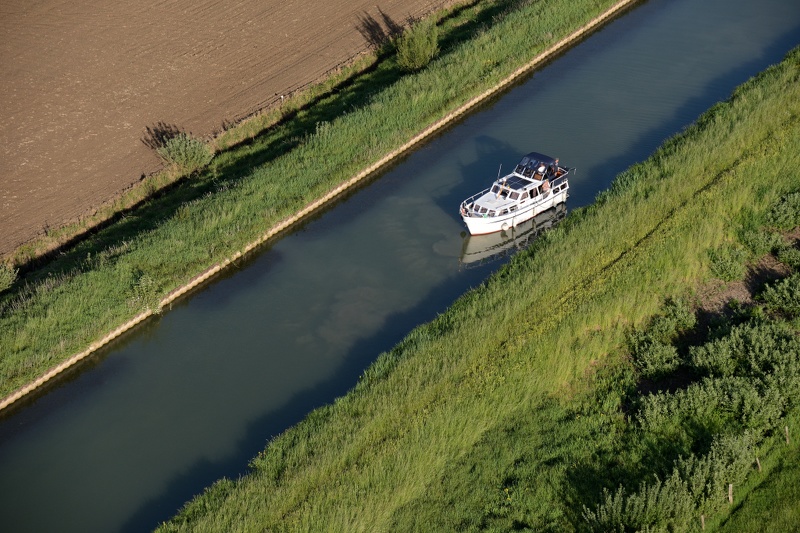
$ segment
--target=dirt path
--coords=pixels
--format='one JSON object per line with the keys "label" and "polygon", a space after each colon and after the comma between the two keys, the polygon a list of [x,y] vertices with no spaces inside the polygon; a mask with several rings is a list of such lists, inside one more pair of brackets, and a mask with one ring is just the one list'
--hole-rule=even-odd
{"label": "dirt path", "polygon": [[234,3],[215,0],[146,0],[142,3],[113,3],[102,0],[44,0],[31,2],[0,0],[0,175],[0,257],[46,230],[86,214],[161,165],[152,152],[141,141],[147,127],[164,121],[203,137],[221,129],[223,122],[237,120],[275,102],[281,96],[313,82],[368,48],[369,42],[364,30],[368,24],[400,23],[409,16],[419,16],[455,1],[451,0],[385,0],[377,4],[362,0],[311,1],[267,0]]}

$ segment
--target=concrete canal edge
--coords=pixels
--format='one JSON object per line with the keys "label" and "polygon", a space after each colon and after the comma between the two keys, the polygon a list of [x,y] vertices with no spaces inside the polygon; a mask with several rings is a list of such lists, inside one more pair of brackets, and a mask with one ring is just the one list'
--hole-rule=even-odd
{"label": "concrete canal edge", "polygon": [[[503,90],[520,78],[601,26],[627,8],[642,0],[620,0],[603,13],[551,46],[517,69],[495,86],[480,94],[428,127],[401,146],[366,168],[322,197],[310,203],[292,216],[278,223],[244,248],[223,261],[212,266],[193,278],[186,284],[169,293],[160,303],[160,307],[164,308],[179,298],[208,281],[232,263],[248,254],[277,235],[287,230],[315,212],[321,209],[389,163],[438,131],[449,125],[475,107]],[[20,388],[0,401],[0,413],[43,387],[52,380],[155,313],[153,310],[146,310],[112,331],[102,338],[92,343],[83,351],[74,355],[35,380]]]}

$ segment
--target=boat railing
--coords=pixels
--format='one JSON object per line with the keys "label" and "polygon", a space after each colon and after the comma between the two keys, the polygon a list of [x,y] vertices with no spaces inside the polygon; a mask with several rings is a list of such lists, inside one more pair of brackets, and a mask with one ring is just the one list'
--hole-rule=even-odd
{"label": "boat railing", "polygon": [[551,192],[554,189],[561,187],[561,185],[567,183],[568,174],[566,173],[552,179],[548,178],[548,188]]}
{"label": "boat railing", "polygon": [[[554,178],[545,177],[548,184],[548,190],[537,196],[533,199],[543,199],[549,196],[550,193],[556,189],[561,190],[563,189],[562,185],[567,184],[568,173],[573,169],[564,168],[564,173]],[[487,188],[467,198],[461,203],[460,210],[463,216],[472,217],[482,217],[486,216],[486,213],[476,213],[470,208],[474,201],[492,190],[491,188]]]}
{"label": "boat railing", "polygon": [[491,188],[487,188],[473,195],[466,199],[461,203],[460,210],[465,216],[473,216],[477,217],[482,216],[473,212],[468,208],[476,200],[491,190]]}

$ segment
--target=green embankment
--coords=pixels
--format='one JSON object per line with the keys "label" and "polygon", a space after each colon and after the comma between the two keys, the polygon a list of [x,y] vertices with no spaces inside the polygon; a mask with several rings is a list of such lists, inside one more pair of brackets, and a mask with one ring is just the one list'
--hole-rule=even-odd
{"label": "green embankment", "polygon": [[459,10],[444,18],[440,30],[441,55],[420,73],[405,76],[391,59],[382,61],[373,69],[245,145],[219,154],[205,172],[165,195],[155,199],[36,272],[29,273],[0,298],[0,398],[39,377],[148,308],[156,311],[162,298],[214,264],[220,263],[260,237],[264,232],[399,147],[434,122],[502,80],[532,58],[615,4],[615,0],[549,0],[543,3],[514,0],[486,0]]}
{"label": "green embankment", "polygon": [[[799,321],[781,322],[778,318],[797,308],[798,279],[773,290],[762,305],[698,326],[683,305],[664,308],[665,299],[688,297],[715,272],[744,272],[735,265],[777,249],[780,234],[765,229],[779,206],[791,225],[798,226],[800,173],[800,48],[782,62],[737,89],[729,101],[714,106],[686,131],[665,143],[652,157],[622,173],[594,205],[576,212],[431,323],[418,327],[393,350],[380,356],[352,391],[273,440],[252,463],[252,473],[237,481],[222,480],[191,502],[161,530],[232,531],[578,530],[650,526],[700,530],[702,516],[707,529],[749,527],[746,514],[773,507],[779,515],[769,522],[780,528],[792,519],[791,498],[776,491],[796,491],[797,437],[790,446],[781,445],[784,424],[797,433],[797,395],[800,377]],[[798,271],[797,250],[783,246],[779,255]],[[754,354],[734,352],[741,345],[766,347]],[[727,505],[727,483],[734,483],[734,506]],[[764,473],[755,472],[754,457],[762,457]],[[647,388],[673,392],[651,397]],[[754,331],[751,342],[733,341]],[[700,349],[715,338],[721,344]]]}

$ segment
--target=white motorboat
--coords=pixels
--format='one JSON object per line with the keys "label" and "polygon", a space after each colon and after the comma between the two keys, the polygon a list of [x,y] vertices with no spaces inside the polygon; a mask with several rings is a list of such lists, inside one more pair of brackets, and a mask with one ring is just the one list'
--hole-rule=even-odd
{"label": "white motorboat", "polygon": [[512,172],[497,179],[491,187],[468,198],[461,203],[460,213],[471,235],[482,235],[510,229],[567,200],[569,187],[568,174],[575,169],[559,165],[558,160],[536,152],[532,152],[523,157]]}

